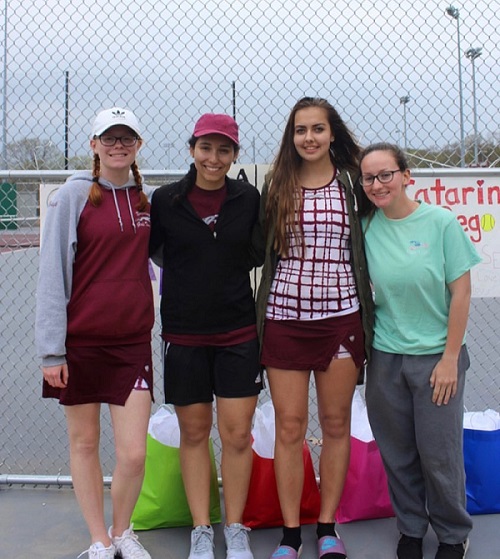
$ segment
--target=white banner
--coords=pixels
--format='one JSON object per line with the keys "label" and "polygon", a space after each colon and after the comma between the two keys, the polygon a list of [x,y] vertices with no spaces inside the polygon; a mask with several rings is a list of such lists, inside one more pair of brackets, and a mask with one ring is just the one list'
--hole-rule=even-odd
{"label": "white banner", "polygon": [[442,206],[452,211],[475,246],[482,260],[480,264],[474,267],[471,272],[473,297],[500,297],[500,170],[488,169],[468,169],[463,172],[455,169],[451,171],[425,170],[414,171],[411,185],[409,187],[409,192],[415,199]]}

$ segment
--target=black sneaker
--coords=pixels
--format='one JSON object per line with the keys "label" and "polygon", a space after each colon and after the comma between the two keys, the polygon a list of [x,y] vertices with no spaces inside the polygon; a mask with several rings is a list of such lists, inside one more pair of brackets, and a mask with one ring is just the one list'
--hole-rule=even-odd
{"label": "black sneaker", "polygon": [[436,554],[434,559],[463,559],[467,552],[469,545],[469,541],[468,539],[463,542],[459,544],[452,544],[440,543]]}
{"label": "black sneaker", "polygon": [[416,538],[408,536],[402,534],[398,543],[397,550],[397,559],[423,559],[422,545],[423,539],[421,538]]}

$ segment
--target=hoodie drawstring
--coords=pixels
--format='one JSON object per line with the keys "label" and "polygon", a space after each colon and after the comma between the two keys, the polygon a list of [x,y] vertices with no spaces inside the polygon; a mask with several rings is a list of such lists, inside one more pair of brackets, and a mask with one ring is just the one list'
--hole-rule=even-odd
{"label": "hoodie drawstring", "polygon": [[126,189],[127,200],[128,204],[129,212],[131,219],[132,226],[135,234],[137,233],[136,228],[136,226],[133,211],[131,205],[130,197],[129,193],[129,189]]}
{"label": "hoodie drawstring", "polygon": [[[126,193],[129,212],[133,229],[135,234],[137,233],[135,220],[130,198],[129,190],[128,187],[125,191]],[[118,203],[115,189],[111,188],[113,195],[114,202],[120,228],[122,233],[124,229],[121,214]]]}
{"label": "hoodie drawstring", "polygon": [[123,233],[123,224],[121,216],[121,214],[118,203],[115,190],[114,188],[110,189],[112,190],[114,201],[115,207],[117,214],[120,229]]}

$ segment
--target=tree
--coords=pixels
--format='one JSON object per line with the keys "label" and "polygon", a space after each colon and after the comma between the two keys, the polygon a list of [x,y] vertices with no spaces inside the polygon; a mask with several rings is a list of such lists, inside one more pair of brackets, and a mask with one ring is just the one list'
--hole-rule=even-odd
{"label": "tree", "polygon": [[69,158],[69,163],[68,167],[72,170],[88,170],[92,169],[92,156],[88,155],[80,156],[76,155]]}
{"label": "tree", "polygon": [[[407,152],[410,168],[445,167],[459,167],[461,162],[460,144],[457,140],[442,147],[436,146],[426,149],[415,149],[409,148]],[[477,140],[478,146],[479,167],[500,167],[500,144],[498,135],[492,134],[490,138],[486,139],[480,134]],[[474,136],[470,135],[465,138],[465,166],[468,167],[476,166],[474,154],[474,145],[475,141]]]}
{"label": "tree", "polygon": [[[64,156],[57,146],[53,144],[50,140],[45,140],[38,138],[25,138],[7,145],[7,169],[35,170],[60,170],[64,169]],[[91,153],[83,155],[76,155],[69,158],[68,167],[71,170],[91,170],[93,159]]]}
{"label": "tree", "polygon": [[62,152],[49,140],[45,140],[37,138],[25,138],[7,145],[7,165],[9,169],[37,170],[62,169],[64,160]]}

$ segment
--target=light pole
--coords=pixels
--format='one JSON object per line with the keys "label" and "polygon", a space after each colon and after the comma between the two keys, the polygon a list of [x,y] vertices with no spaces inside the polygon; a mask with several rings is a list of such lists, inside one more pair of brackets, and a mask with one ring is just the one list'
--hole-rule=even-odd
{"label": "light pole", "polygon": [[236,81],[233,81],[232,84],[232,105],[233,115],[233,119],[236,120]]}
{"label": "light pole", "polygon": [[475,59],[482,55],[482,48],[480,47],[474,48],[470,47],[465,53],[466,57],[470,59],[472,64],[472,73],[473,95],[473,108],[474,130],[474,163],[477,167],[479,165],[478,146],[478,138],[477,115],[477,103],[476,90],[475,67]]}
{"label": "light pole", "polygon": [[8,52],[7,47],[8,34],[7,36],[8,14],[7,16],[8,1],[5,0],[4,5],[4,33],[3,40],[4,38],[3,53],[3,75],[2,118],[2,160],[3,168],[7,170],[7,56]]}
{"label": "light pole", "polygon": [[64,107],[65,105],[64,116],[64,169],[68,171],[69,165],[69,71],[65,71],[65,89],[64,87],[65,95],[65,100]]}
{"label": "light pole", "polygon": [[408,95],[400,97],[400,104],[403,104],[403,128],[404,146],[406,152],[407,150],[407,127],[406,106],[409,101],[410,101],[410,97],[411,96]]}
{"label": "light pole", "polygon": [[464,124],[463,94],[462,71],[460,37],[460,18],[459,9],[451,5],[446,9],[445,13],[457,21],[457,37],[458,59],[459,89],[460,117],[460,166],[465,168],[465,147]]}
{"label": "light pole", "polygon": [[170,170],[171,162],[171,151],[172,143],[168,142],[164,144],[164,146],[167,150],[167,169]]}

